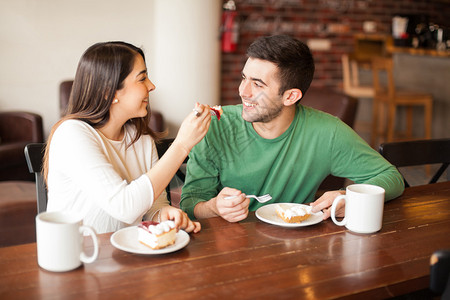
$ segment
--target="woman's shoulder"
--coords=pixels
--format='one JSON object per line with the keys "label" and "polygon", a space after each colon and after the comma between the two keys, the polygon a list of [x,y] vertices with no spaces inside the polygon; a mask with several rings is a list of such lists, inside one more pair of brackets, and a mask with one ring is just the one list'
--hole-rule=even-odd
{"label": "woman's shoulder", "polygon": [[97,138],[98,134],[94,128],[85,122],[80,120],[70,119],[62,122],[56,129],[53,136],[52,140],[61,140],[70,143],[75,143],[83,139],[95,137]]}
{"label": "woman's shoulder", "polygon": [[69,119],[64,121],[58,126],[59,127],[55,130],[78,130],[82,129],[85,130],[87,129],[90,130],[94,128],[87,123],[83,121],[75,119]]}

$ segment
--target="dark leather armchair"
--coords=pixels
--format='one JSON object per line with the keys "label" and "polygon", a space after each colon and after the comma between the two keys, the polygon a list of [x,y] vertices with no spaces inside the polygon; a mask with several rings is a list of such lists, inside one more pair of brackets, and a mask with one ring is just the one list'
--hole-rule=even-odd
{"label": "dark leather armchair", "polygon": [[358,103],[356,99],[347,96],[339,92],[328,89],[310,88],[307,92],[304,97],[300,102],[303,105],[307,106],[326,112],[330,114],[338,117],[345,123],[349,126],[353,127],[356,116],[357,106],[358,108]]}
{"label": "dark leather armchair", "polygon": [[[60,98],[59,96],[60,104],[60,115],[63,116],[67,107],[73,83],[73,80],[68,80],[60,83],[59,92]],[[156,132],[163,132],[165,129],[164,119],[162,114],[160,112],[152,110],[149,125],[152,130]]]}
{"label": "dark leather armchair", "polygon": [[[338,117],[349,126],[353,127],[356,116],[358,103],[356,99],[351,97],[345,96],[344,94],[328,89],[310,88],[301,100],[300,104],[307,106],[323,111]],[[318,194],[317,196],[326,191],[337,190],[344,187],[345,183],[345,178],[337,177],[330,175],[322,182],[319,188]]]}
{"label": "dark leather armchair", "polygon": [[25,146],[30,143],[43,143],[43,130],[42,117],[38,114],[27,112],[16,111],[14,112],[0,112],[0,181],[11,180],[21,180],[34,181],[34,176],[29,172],[23,150]]}

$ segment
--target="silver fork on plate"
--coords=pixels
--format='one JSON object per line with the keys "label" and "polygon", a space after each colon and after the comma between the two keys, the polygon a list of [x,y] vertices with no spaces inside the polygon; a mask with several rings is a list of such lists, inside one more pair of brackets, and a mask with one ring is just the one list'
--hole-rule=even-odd
{"label": "silver fork on plate", "polygon": [[[250,195],[246,195],[246,198],[253,198],[257,200],[258,202],[263,203],[270,201],[273,198],[269,195],[271,194],[267,194],[260,196]],[[235,196],[229,196],[224,198],[226,200],[228,200],[237,197]]]}

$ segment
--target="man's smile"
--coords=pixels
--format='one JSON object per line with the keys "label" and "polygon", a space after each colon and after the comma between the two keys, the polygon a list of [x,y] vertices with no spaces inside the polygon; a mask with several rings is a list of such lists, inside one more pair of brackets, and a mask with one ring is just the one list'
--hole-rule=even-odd
{"label": "man's smile", "polygon": [[243,100],[243,105],[247,107],[255,107],[256,105],[257,104],[253,103]]}

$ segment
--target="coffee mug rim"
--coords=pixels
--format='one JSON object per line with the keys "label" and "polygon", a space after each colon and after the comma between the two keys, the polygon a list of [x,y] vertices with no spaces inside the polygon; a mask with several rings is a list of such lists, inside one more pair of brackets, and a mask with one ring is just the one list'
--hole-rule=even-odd
{"label": "coffee mug rim", "polygon": [[[37,221],[49,224],[68,225],[72,225],[81,223],[83,219],[82,216],[69,214],[61,211],[52,211],[50,212],[46,211],[39,213],[36,217]],[[63,217],[63,221],[58,221],[46,219],[47,215],[50,219],[51,216],[56,216]]]}
{"label": "coffee mug rim", "polygon": [[[365,184],[352,184],[348,186],[347,186],[346,190],[347,192],[349,191],[353,193],[363,194],[376,195],[382,194],[385,193],[385,189],[382,187],[375,185],[371,184],[367,184],[363,183]],[[356,188],[357,187],[364,187],[372,189],[370,190],[372,191],[367,191],[361,192],[363,191],[352,190],[352,188]]]}

